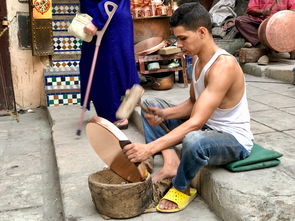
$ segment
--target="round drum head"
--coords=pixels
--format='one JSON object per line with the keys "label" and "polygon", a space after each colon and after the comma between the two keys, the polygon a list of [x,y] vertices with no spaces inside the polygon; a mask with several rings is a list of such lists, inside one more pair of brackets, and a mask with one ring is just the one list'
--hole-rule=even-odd
{"label": "round drum head", "polygon": [[107,120],[103,118],[99,117],[94,117],[89,122],[86,127],[86,133],[89,141],[93,148],[97,154],[113,171],[126,180],[133,182],[137,182],[141,181],[144,177],[141,172],[135,164],[129,161],[126,155],[124,154],[120,145],[120,142],[128,141],[128,139],[123,132],[119,130],[116,126]]}
{"label": "round drum head", "polygon": [[276,51],[281,52],[290,52],[295,50],[295,38],[294,40],[295,32],[295,12],[288,10],[284,10],[276,13],[266,20],[260,25],[264,28],[259,28],[259,38],[262,43],[266,43],[267,46]]}
{"label": "round drum head", "polygon": [[[95,151],[98,155],[106,164],[110,166],[114,159],[122,150],[119,143],[119,139],[113,131],[111,131],[113,125],[109,122],[104,119],[103,120],[98,117],[95,117],[87,124],[86,129],[86,133],[89,141]],[[107,124],[108,128],[105,126]],[[124,140],[127,140],[127,136],[126,139]]]}

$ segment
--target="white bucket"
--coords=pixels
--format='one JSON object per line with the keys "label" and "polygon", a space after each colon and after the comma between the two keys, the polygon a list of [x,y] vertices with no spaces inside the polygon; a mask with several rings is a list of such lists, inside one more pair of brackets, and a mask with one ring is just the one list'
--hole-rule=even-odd
{"label": "white bucket", "polygon": [[88,23],[92,21],[92,17],[87,14],[78,13],[74,18],[71,23],[68,29],[68,33],[84,41],[89,42],[92,40],[93,36],[88,34],[84,32],[84,28]]}

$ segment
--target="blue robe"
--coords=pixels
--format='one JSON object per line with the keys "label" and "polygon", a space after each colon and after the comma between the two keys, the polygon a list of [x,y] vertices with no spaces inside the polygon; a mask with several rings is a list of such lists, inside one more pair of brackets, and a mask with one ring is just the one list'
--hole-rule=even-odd
{"label": "blue robe", "polygon": [[[88,101],[88,108],[89,106],[89,101],[93,101],[97,115],[107,119],[112,122],[116,120],[115,114],[121,102],[121,96],[125,95],[125,91],[130,88],[135,84],[139,83],[139,79],[136,66],[134,52],[133,26],[133,22],[130,11],[130,0],[111,0],[118,5],[118,7],[106,31],[105,32],[100,45],[91,89]],[[81,98],[81,104],[83,104],[89,76],[95,48],[96,35],[90,43],[83,42],[80,63]],[[80,0],[80,9],[81,13],[87,13],[93,18],[92,23],[100,30],[102,29],[108,18],[108,17],[104,9],[104,3],[108,0]]]}

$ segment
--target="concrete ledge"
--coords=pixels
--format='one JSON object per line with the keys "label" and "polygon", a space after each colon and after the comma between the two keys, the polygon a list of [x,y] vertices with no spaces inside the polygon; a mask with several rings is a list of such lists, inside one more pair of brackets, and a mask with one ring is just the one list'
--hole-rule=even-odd
{"label": "concrete ledge", "polygon": [[241,66],[244,72],[251,75],[262,77],[266,77],[282,81],[287,83],[294,84],[295,84],[295,74],[293,70],[295,66],[295,60],[283,59],[281,59],[277,62],[272,62],[267,65],[259,65],[256,63],[251,63],[241,64]]}

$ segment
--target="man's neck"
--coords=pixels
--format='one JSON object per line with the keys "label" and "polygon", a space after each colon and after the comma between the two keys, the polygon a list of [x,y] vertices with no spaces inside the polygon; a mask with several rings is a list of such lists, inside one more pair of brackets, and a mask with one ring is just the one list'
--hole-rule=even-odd
{"label": "man's neck", "polygon": [[205,64],[209,61],[219,48],[214,41],[213,38],[209,38],[207,42],[205,43],[204,44],[197,56],[198,56],[200,65],[201,64]]}

